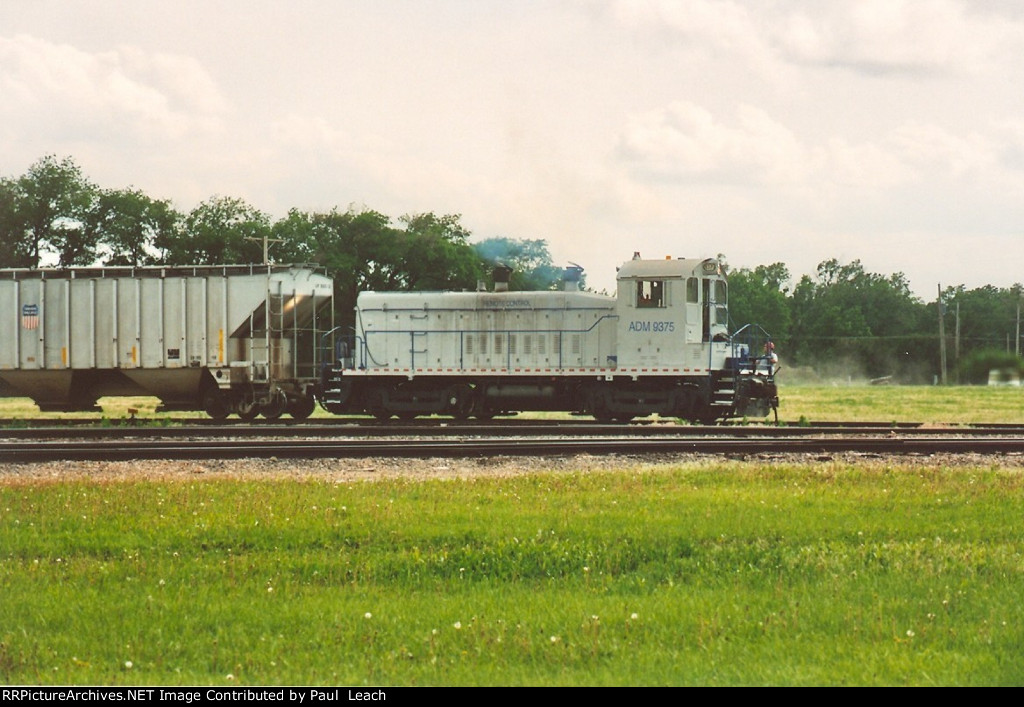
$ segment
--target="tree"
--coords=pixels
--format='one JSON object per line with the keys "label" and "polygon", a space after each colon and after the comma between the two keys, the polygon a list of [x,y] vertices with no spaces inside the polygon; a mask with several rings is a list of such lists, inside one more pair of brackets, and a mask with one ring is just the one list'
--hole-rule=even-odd
{"label": "tree", "polygon": [[561,279],[562,269],[554,265],[545,240],[520,240],[503,237],[492,237],[484,240],[474,246],[479,257],[492,266],[499,264],[509,267],[512,271],[509,285],[512,290],[528,291],[556,289]]}
{"label": "tree", "polygon": [[147,265],[157,263],[156,244],[173,239],[180,216],[167,201],[153,200],[137,189],[102,190],[87,218],[88,227],[96,230],[101,248],[107,250],[106,265]]}
{"label": "tree", "polygon": [[975,369],[981,365],[977,362],[993,357],[996,352],[1014,354],[1018,351],[1016,345],[1018,309],[1024,302],[1022,295],[1024,288],[1020,283],[1008,288],[999,288],[989,285],[969,290],[962,285],[955,287],[947,287],[941,294],[941,303],[944,308],[947,323],[946,330],[948,336],[953,337],[955,328],[954,317],[958,314],[960,329],[960,358],[965,372],[971,374],[975,380],[979,374],[975,371],[966,371],[970,361]]}
{"label": "tree", "polygon": [[406,273],[404,286],[412,290],[443,290],[472,289],[484,271],[477,253],[467,242],[471,234],[463,226],[458,215],[438,216],[431,212],[419,214],[405,215],[398,220],[406,226],[399,240],[400,247],[405,251],[403,256]]}
{"label": "tree", "polygon": [[789,303],[786,296],[790,275],[785,265],[777,262],[767,266],[758,266],[752,270],[744,268],[731,272],[728,279],[729,297],[729,313],[734,329],[749,324],[757,324],[767,332],[781,347],[787,347],[789,343],[791,320]]}
{"label": "tree", "polygon": [[38,263],[33,258],[32,249],[27,238],[27,229],[22,212],[23,196],[19,180],[0,178],[0,267],[32,267]]}
{"label": "tree", "polygon": [[302,263],[307,264],[322,263],[316,248],[313,223],[309,215],[294,208],[289,211],[287,216],[274,223],[271,230],[272,241],[270,248],[274,261],[285,263]]}
{"label": "tree", "polygon": [[396,228],[387,216],[372,210],[342,212],[336,209],[326,213],[305,213],[294,210],[274,226],[274,233],[286,240],[286,246],[309,262],[315,262],[325,267],[335,279],[335,307],[339,323],[346,326],[354,322],[354,309],[358,293],[362,291],[396,291],[471,288],[483,272],[479,259],[467,242],[470,235],[455,215],[438,216],[432,213],[407,215],[399,219],[406,228]]}
{"label": "tree", "polygon": [[793,330],[792,351],[799,362],[824,367],[831,365],[837,373],[864,374],[871,376],[898,375],[907,379],[921,379],[936,368],[937,350],[934,336],[925,335],[927,309],[910,291],[908,282],[902,273],[885,276],[866,272],[858,259],[845,265],[832,258],[818,265],[816,280],[804,275],[794,290],[792,301]]}
{"label": "tree", "polygon": [[270,218],[241,199],[226,197],[213,197],[195,207],[183,220],[180,228],[158,234],[153,244],[163,252],[163,262],[173,265],[207,265],[263,262],[263,238],[271,236]]}
{"label": "tree", "polygon": [[39,266],[46,254],[56,257],[58,266],[87,265],[94,261],[98,234],[85,226],[88,213],[97,195],[97,188],[84,177],[79,167],[68,156],[58,162],[55,156],[49,155],[34,163],[18,181],[20,202],[17,212],[24,229],[24,241],[21,247],[27,254],[26,260],[31,267]]}
{"label": "tree", "polygon": [[286,218],[274,225],[275,234],[286,239],[293,252],[302,254],[304,260],[324,266],[333,277],[335,294],[334,304],[339,323],[350,327],[354,322],[354,308],[358,292],[369,289],[394,289],[398,284],[397,268],[394,264],[399,257],[395,244],[397,236],[388,217],[374,211],[357,212],[351,209],[344,212],[335,209],[326,213],[307,213],[292,209]]}

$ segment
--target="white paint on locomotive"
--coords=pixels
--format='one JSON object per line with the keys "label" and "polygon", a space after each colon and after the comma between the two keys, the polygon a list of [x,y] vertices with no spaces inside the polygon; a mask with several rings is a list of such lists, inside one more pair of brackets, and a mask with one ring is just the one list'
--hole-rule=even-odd
{"label": "white paint on locomotive", "polygon": [[739,415],[762,416],[778,404],[772,374],[759,375],[746,354],[755,348],[735,342],[728,329],[728,287],[720,264],[714,259],[641,260],[637,257],[619,268],[615,297],[575,291],[578,268],[573,268],[564,291],[512,292],[500,288],[493,292],[363,292],[357,297],[355,334],[344,346],[337,366],[324,374],[321,402],[332,413],[370,413],[381,419],[432,414],[486,417],[523,411],[566,411],[619,420],[656,414],[707,422]]}
{"label": "white paint on locomotive", "polygon": [[630,260],[619,271],[616,297],[582,292],[363,292],[357,297],[355,355],[351,367],[368,375],[456,375],[498,373],[509,376],[598,374],[673,375],[723,369],[730,354],[727,333],[727,285],[716,260]]}

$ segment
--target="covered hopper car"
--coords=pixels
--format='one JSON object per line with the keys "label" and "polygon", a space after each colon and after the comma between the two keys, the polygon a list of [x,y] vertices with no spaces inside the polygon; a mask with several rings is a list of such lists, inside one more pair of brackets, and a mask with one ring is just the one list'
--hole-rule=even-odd
{"label": "covered hopper car", "polygon": [[309,268],[269,265],[201,267],[117,267],[58,269],[0,269],[0,396],[30,397],[44,410],[91,410],[100,396],[143,395],[159,397],[165,410],[204,410],[217,419],[234,412],[247,419],[260,414],[272,419],[286,412],[301,419],[313,412],[321,362],[317,358],[321,336],[332,328],[333,280]]}
{"label": "covered hopper car", "polygon": [[435,414],[483,418],[523,411],[564,411],[594,416],[599,420],[623,420],[656,414],[707,423],[739,416],[762,417],[779,406],[768,336],[755,326],[731,333],[728,327],[727,281],[720,263],[714,259],[643,260],[638,255],[619,268],[615,297],[579,291],[579,268],[568,268],[562,291],[508,291],[506,277],[496,276],[494,291],[459,292],[364,292],[358,295],[354,333],[337,341],[335,364],[325,368],[319,402],[332,413],[370,414],[379,419]]}

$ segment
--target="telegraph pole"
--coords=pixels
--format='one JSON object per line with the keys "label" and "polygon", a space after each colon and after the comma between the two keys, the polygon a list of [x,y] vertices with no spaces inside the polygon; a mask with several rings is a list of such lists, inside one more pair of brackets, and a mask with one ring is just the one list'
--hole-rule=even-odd
{"label": "telegraph pole", "polygon": [[1019,358],[1020,354],[1020,348],[1021,334],[1020,330],[1021,308],[1020,299],[1018,299],[1016,314],[1016,330],[1015,349],[1015,353]]}
{"label": "telegraph pole", "polygon": [[245,237],[246,240],[258,242],[262,242],[263,250],[263,264],[267,265],[270,263],[268,255],[268,250],[269,242],[283,242],[284,239],[272,239],[267,236],[260,237]]}
{"label": "telegraph pole", "polygon": [[944,326],[943,307],[941,299],[941,283],[939,283],[938,288],[937,308],[938,314],[940,345],[940,367],[941,381],[942,385],[947,385],[947,361],[946,346]]}
{"label": "telegraph pole", "polygon": [[955,384],[959,385],[960,383],[959,375],[960,343],[961,343],[960,336],[960,302],[957,300],[955,311],[955,323],[954,360],[954,364],[956,368],[956,377]]}

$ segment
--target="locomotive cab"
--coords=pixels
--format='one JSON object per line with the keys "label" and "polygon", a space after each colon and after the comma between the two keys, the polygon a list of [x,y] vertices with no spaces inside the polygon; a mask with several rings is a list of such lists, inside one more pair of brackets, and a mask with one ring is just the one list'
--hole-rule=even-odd
{"label": "locomotive cab", "polygon": [[729,354],[728,332],[727,284],[720,263],[714,259],[643,260],[636,258],[622,266],[618,273],[617,312],[618,316],[617,359],[619,368],[674,367],[686,372],[722,369]]}

